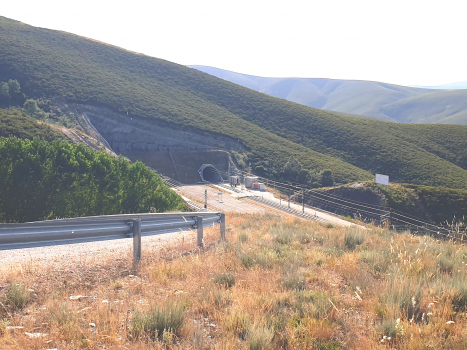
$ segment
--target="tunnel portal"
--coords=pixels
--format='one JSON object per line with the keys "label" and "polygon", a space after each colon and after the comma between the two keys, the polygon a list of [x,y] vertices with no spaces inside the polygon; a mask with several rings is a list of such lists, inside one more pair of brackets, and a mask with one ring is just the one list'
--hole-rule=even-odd
{"label": "tunnel portal", "polygon": [[210,164],[203,164],[199,170],[200,171],[198,171],[202,181],[204,182],[208,182],[215,183],[223,182],[222,176],[220,174],[217,168]]}

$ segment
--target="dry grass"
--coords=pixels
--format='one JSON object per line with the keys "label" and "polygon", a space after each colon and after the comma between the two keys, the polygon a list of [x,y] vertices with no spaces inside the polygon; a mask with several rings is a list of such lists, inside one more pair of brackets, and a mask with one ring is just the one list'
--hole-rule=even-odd
{"label": "dry grass", "polygon": [[377,228],[360,231],[271,216],[227,215],[227,243],[218,242],[218,228],[207,229],[205,235],[206,249],[197,249],[192,241],[147,254],[139,266],[131,266],[131,252],[94,261],[70,261],[65,267],[56,262],[44,266],[33,261],[16,267],[0,267],[0,349],[104,349],[152,349],[459,349],[467,347],[467,247],[425,237],[396,234]]}

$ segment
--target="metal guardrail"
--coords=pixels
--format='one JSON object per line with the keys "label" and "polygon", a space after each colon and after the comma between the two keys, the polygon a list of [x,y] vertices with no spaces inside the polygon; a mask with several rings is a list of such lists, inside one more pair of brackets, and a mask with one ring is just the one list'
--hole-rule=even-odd
{"label": "metal guardrail", "polygon": [[197,229],[198,246],[203,246],[203,228],[220,224],[221,241],[225,239],[225,214],[220,212],[182,212],[184,213],[136,214],[110,215],[52,220],[15,224],[0,224],[0,250],[6,250],[69,244],[129,238],[133,237],[134,260],[141,260],[141,236],[155,235],[188,230]]}

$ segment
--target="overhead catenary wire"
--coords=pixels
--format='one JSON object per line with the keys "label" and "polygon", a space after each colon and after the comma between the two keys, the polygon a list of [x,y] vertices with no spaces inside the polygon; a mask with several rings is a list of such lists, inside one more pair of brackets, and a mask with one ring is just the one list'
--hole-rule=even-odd
{"label": "overhead catenary wire", "polygon": [[[357,213],[364,212],[373,216],[381,216],[388,213],[388,210],[384,210],[382,215],[382,213],[378,212],[379,213],[370,212],[370,211],[352,207],[351,205],[345,205],[341,203],[337,203],[332,201],[311,195],[311,196],[316,198],[319,202],[326,202],[326,205],[331,207],[335,209],[339,209],[346,208],[347,210],[351,210],[357,212]],[[282,189],[291,190],[288,186],[288,184],[282,183],[278,181],[273,181],[276,183],[275,187],[278,187]],[[302,192],[300,188],[294,187],[297,189],[296,194],[300,194],[300,192]],[[318,208],[311,206],[311,208],[318,210],[323,210],[320,208]],[[307,192],[308,196],[310,196],[310,192]],[[303,198],[307,198],[306,194]],[[308,204],[307,207],[310,207]],[[259,177],[257,178],[261,178],[263,177]],[[335,213],[330,213],[333,214]]]}
{"label": "overhead catenary wire", "polygon": [[[332,199],[324,199],[320,197],[315,196],[315,192],[305,192],[304,198],[308,198],[312,197],[315,198],[319,201],[328,203],[329,206],[340,207],[344,208],[353,209],[359,212],[362,212],[367,213],[373,215],[378,215],[380,216],[388,213],[388,212],[387,208],[386,210],[376,209],[380,212],[375,213],[367,210],[352,207],[353,202],[349,204],[351,205],[347,205],[339,203],[334,202]],[[281,183],[277,181],[274,182],[281,185],[279,185],[275,186],[284,189],[289,190],[291,189],[287,187],[287,184]],[[297,188],[297,192],[296,194],[300,195],[301,189]],[[342,202],[346,202],[345,200],[341,199]],[[374,210],[376,210],[372,208],[368,209]],[[363,205],[359,205],[364,207],[366,207]]]}
{"label": "overhead catenary wire", "polygon": [[[297,192],[293,195],[301,195],[305,198],[311,199],[316,202],[323,204],[335,210],[353,211],[354,213],[370,215],[370,217],[380,217],[385,218],[386,215],[390,214],[390,223],[401,223],[418,229],[422,226],[425,231],[435,234],[449,236],[451,231],[445,227],[441,227],[425,221],[424,220],[393,209],[388,210],[381,206],[373,205],[367,203],[363,203],[324,193],[321,191],[308,189],[304,192],[305,186],[296,186],[292,184],[264,178],[260,176],[256,176],[259,179],[264,179],[264,182],[271,183],[272,187]],[[233,170],[233,173],[242,176],[249,175],[254,176],[246,172]],[[224,204],[225,206],[237,211],[236,209]],[[315,208],[311,206],[312,209],[323,210],[320,208]],[[208,197],[212,200],[216,200],[210,196]],[[414,222],[421,224],[421,225],[414,224]],[[186,191],[186,186],[183,190]]]}
{"label": "overhead catenary wire", "polygon": [[346,202],[365,207],[370,208],[376,210],[381,210],[385,211],[384,210],[379,208],[386,208],[383,206],[375,205],[367,203],[363,203],[349,199],[343,199],[343,198],[332,195],[333,194],[324,193],[320,190],[310,189],[308,186],[304,185],[299,186],[291,185],[288,183],[275,180],[268,179],[260,176],[255,176],[262,179],[265,181],[274,183],[278,183],[284,186],[285,185],[288,190],[289,186],[297,190],[298,191],[302,191],[303,188],[305,188],[307,192],[312,192],[319,195],[335,198],[337,200],[345,201]]}
{"label": "overhead catenary wire", "polygon": [[[319,190],[314,190],[308,189],[307,192],[309,194],[311,193],[317,196],[327,197],[329,199],[321,199],[330,203],[336,203],[331,201],[332,199],[346,203],[350,206],[350,205],[354,205],[373,210],[378,210],[385,213],[388,213],[388,210],[380,209],[385,207],[379,206],[358,202],[353,200],[340,198],[334,195],[328,193],[324,193]],[[434,224],[415,216],[408,214],[392,208],[389,208],[391,216],[391,218],[395,215],[402,217],[409,220],[413,220],[424,225],[427,225],[438,229],[442,228],[438,225]],[[279,184],[275,186],[284,189],[289,190],[292,188],[301,191],[301,188],[293,185],[275,180],[267,179],[260,176],[255,176],[265,180],[272,183]],[[362,209],[354,208],[359,211],[368,213],[369,212]],[[250,173],[244,172],[240,172],[246,174],[251,175]],[[372,214],[377,215],[376,212]]]}

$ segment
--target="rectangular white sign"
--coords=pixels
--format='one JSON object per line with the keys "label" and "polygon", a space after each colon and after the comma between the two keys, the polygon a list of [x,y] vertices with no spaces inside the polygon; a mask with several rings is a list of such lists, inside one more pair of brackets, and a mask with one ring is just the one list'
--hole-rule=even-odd
{"label": "rectangular white sign", "polygon": [[389,184],[389,176],[380,174],[375,174],[375,180],[376,184],[380,184],[388,186]]}

